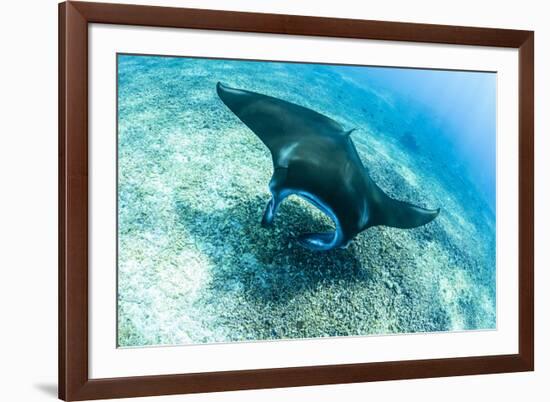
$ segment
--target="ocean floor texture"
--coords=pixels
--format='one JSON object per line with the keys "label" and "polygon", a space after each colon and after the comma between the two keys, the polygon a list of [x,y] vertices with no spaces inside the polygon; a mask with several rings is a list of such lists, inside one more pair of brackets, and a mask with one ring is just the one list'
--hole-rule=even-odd
{"label": "ocean floor texture", "polygon": [[[452,154],[452,150],[429,120],[429,115],[404,110],[391,94],[357,81],[340,69],[322,65],[118,55],[118,345],[122,347],[404,333],[492,329],[496,328],[495,214]],[[442,208],[439,216],[426,226],[408,230],[375,226],[358,235],[346,249],[314,253],[297,245],[296,236],[305,232],[330,231],[334,224],[312,205],[292,195],[282,203],[272,228],[264,229],[259,225],[270,194],[268,184],[273,170],[269,150],[218,98],[215,85],[219,80],[233,87],[260,92],[311,108],[341,123],[345,128],[358,128],[351,136],[372,178],[389,196],[428,208]]]}

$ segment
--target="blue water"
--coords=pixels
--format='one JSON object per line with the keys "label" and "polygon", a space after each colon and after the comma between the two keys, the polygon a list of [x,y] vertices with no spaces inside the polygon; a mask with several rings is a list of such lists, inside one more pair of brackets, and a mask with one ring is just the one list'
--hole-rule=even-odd
{"label": "blue water", "polygon": [[442,70],[363,67],[353,67],[348,66],[335,68],[340,72],[376,89],[390,94],[395,104],[395,114],[402,114],[402,118],[411,122],[408,128],[418,140],[423,141],[441,156],[440,163],[444,164],[451,163],[462,169],[472,183],[483,195],[491,209],[495,210],[496,194],[496,73],[490,72],[455,71]]}
{"label": "blue water", "polygon": [[[496,327],[495,197],[496,123],[496,73],[346,66],[131,55],[118,55],[118,344],[128,346],[224,342],[492,329]],[[260,228],[261,215],[270,196],[268,186],[272,171],[271,156],[263,144],[219,99],[214,88],[219,80],[230,86],[263,93],[305,106],[336,120],[347,129],[356,128],[351,137],[372,179],[391,197],[429,208],[441,208],[441,214],[427,226],[406,230],[375,226],[356,236],[346,249],[316,254],[297,245],[296,236],[305,232],[331,231],[334,225],[322,212],[301,199],[290,197],[281,205],[272,230]]]}

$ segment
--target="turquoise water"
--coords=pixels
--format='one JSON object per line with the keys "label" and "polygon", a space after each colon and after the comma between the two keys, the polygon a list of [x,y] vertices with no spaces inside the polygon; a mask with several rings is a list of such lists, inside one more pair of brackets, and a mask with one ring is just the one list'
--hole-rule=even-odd
{"label": "turquoise water", "polygon": [[[496,325],[495,204],[496,74],[460,72],[128,55],[118,55],[118,345],[139,346],[427,332],[495,329]],[[429,208],[441,207],[441,214],[428,225],[408,230],[376,226],[358,235],[347,248],[319,254],[299,247],[294,239],[299,233],[331,230],[333,223],[312,205],[291,195],[281,206],[273,229],[260,228],[262,213],[270,196],[268,186],[273,168],[268,148],[219,100],[214,87],[219,80],[233,87],[264,93],[307,107],[334,119],[347,128],[358,128],[351,136],[373,180],[390,196]]]}

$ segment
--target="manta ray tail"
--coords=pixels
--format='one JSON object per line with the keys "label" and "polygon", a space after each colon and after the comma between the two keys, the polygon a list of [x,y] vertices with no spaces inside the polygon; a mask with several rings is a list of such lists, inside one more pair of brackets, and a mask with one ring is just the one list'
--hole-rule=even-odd
{"label": "manta ray tail", "polygon": [[405,202],[393,199],[385,195],[385,199],[379,207],[380,210],[370,226],[379,225],[383,225],[398,228],[408,229],[418,227],[426,224],[432,221],[438,216],[440,209],[427,209]]}

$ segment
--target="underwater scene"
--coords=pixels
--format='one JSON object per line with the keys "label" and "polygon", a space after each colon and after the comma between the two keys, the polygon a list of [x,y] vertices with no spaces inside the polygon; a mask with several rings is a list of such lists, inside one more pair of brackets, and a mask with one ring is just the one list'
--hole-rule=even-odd
{"label": "underwater scene", "polygon": [[496,72],[479,72],[117,54],[118,255],[117,290],[118,347],[212,343],[496,329]]}

